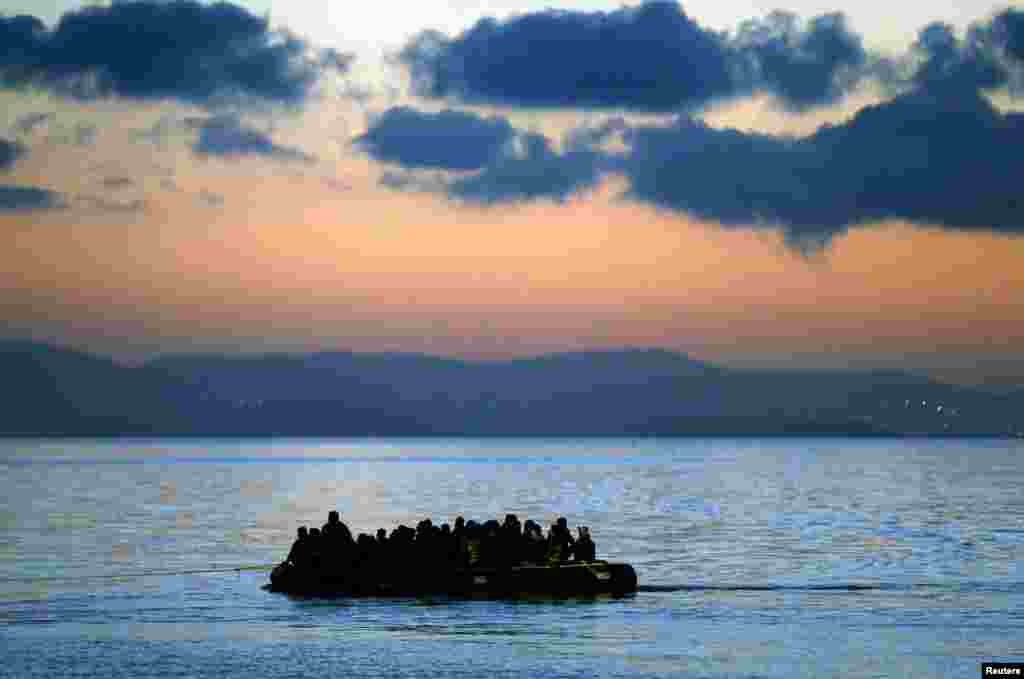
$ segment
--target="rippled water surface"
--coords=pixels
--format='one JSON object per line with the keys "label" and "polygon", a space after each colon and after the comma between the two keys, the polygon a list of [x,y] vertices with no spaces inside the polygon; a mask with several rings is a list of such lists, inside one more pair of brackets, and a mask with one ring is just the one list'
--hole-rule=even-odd
{"label": "rippled water surface", "polygon": [[[337,676],[640,677],[685,676],[977,676],[981,660],[1024,660],[1024,445],[1013,441],[679,440],[7,441],[0,447],[0,676],[208,676],[234,677]],[[268,565],[285,557],[298,524],[320,525],[333,507],[356,532],[422,519],[499,518],[508,511],[549,524],[559,515],[591,528],[601,557],[634,563],[644,590],[631,597],[582,600],[300,600],[263,591]]]}

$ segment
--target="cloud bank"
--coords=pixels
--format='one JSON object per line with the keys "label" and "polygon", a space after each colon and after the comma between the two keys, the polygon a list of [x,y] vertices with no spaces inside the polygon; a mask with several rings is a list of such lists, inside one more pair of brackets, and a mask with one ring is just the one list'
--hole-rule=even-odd
{"label": "cloud bank", "polygon": [[803,25],[793,14],[779,13],[743,24],[735,37],[705,29],[685,14],[678,2],[651,0],[639,6],[607,12],[587,12],[550,10],[516,16],[503,21],[487,17],[453,39],[433,31],[422,32],[407,44],[398,57],[409,69],[416,92],[427,97],[454,98],[470,102],[496,102],[532,107],[620,108],[647,111],[665,111],[702,106],[716,99],[744,95],[756,91],[769,91],[794,109],[835,101],[863,76],[868,61],[859,36],[850,30],[842,13],[821,15]]}
{"label": "cloud bank", "polygon": [[1024,160],[1018,150],[1024,142],[1024,113],[1000,114],[983,97],[945,97],[921,91],[864,109],[846,124],[824,127],[810,137],[796,140],[711,128],[686,117],[667,128],[641,127],[626,133],[629,149],[620,166],[630,181],[630,197],[728,224],[780,226],[792,242],[824,242],[850,225],[894,218],[961,229],[982,229],[1024,234],[1024,205],[1016,178],[1024,174]]}
{"label": "cloud bank", "polygon": [[[476,172],[421,183],[410,177],[387,176],[387,186],[439,191],[457,199],[485,203],[559,199],[596,185],[605,174],[618,173],[628,180],[627,198],[730,225],[781,229],[790,243],[804,247],[821,245],[851,226],[893,218],[950,228],[1024,234],[1024,205],[1017,178],[1024,175],[1024,113],[1000,113],[982,95],[954,96],[945,91],[921,89],[862,110],[846,123],[823,127],[807,138],[789,138],[712,128],[685,114],[668,126],[645,125],[631,126],[621,119],[571,133],[560,151],[541,135],[515,131],[512,140]],[[408,166],[447,170],[459,163],[481,139],[467,136],[464,142],[437,147],[429,163],[420,155],[419,140],[412,141],[416,161]],[[621,134],[626,148],[624,152],[604,152],[599,145],[612,134]]]}
{"label": "cloud bank", "polygon": [[[890,101],[864,108],[845,124],[824,127],[810,137],[795,139],[712,129],[684,115],[671,127],[637,127],[626,134],[629,149],[618,166],[630,181],[629,197],[728,224],[779,226],[792,243],[823,243],[850,226],[892,218],[957,229],[980,229],[1024,235],[1024,206],[1015,178],[1024,175],[1024,159],[1018,150],[1024,142],[1024,113],[999,113],[980,92],[1011,84],[1020,71],[1020,46],[1024,33],[1024,13],[1008,9],[989,21],[973,23],[964,39],[958,39],[948,25],[932,24],[923,28],[911,51],[912,74],[901,82],[909,89]],[[818,53],[846,54],[846,47],[835,45]]]}
{"label": "cloud bank", "polygon": [[[517,131],[495,156],[468,124],[451,128],[434,156],[417,164],[438,169],[454,169],[457,156],[491,157],[486,163],[460,166],[480,171],[431,185],[452,197],[488,203],[564,197],[597,183],[603,174],[619,173],[629,181],[628,198],[730,225],[779,228],[792,244],[820,245],[851,226],[893,218],[950,228],[1024,233],[1024,207],[1015,178],[1023,175],[1024,113],[999,113],[980,92],[1017,83],[1024,46],[1024,12],[1010,9],[973,25],[961,39],[945,24],[928,24],[904,59],[887,61],[868,53],[841,13],[824,14],[804,23],[784,11],[741,24],[734,35],[715,34],[698,26],[673,2],[653,2],[608,13],[549,11],[516,16],[503,22],[487,18],[454,38],[423,32],[401,52],[420,94],[471,101],[497,101],[524,106],[601,107],[656,111],[683,110],[672,125],[630,125],[620,117],[598,127],[573,130],[559,152],[542,136]],[[893,100],[865,108],[850,120],[798,139],[710,128],[685,110],[715,98],[767,91],[792,109],[803,109],[835,102],[869,74],[901,89]],[[390,157],[414,154],[425,141],[393,135]],[[610,135],[621,135],[627,150],[613,154],[600,149]],[[405,117],[424,116],[405,108]]]}
{"label": "cloud bank", "polygon": [[108,6],[90,6],[65,13],[51,30],[36,17],[25,15],[0,18],[0,84],[9,87],[33,85],[78,98],[116,96],[140,99],[174,99],[201,105],[248,97],[278,103],[302,102],[324,68],[346,69],[348,60],[333,50],[318,55],[307,43],[291,35],[270,30],[267,20],[253,15],[243,8],[226,2],[203,4],[190,0],[116,1]]}

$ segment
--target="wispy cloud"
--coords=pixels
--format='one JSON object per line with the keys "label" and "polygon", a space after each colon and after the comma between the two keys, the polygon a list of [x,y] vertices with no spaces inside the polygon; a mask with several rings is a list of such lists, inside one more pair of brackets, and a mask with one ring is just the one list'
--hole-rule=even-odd
{"label": "wispy cloud", "polygon": [[295,160],[307,162],[314,161],[314,157],[296,148],[279,145],[273,142],[271,138],[260,131],[242,124],[236,115],[220,115],[205,119],[199,129],[199,137],[193,146],[194,152],[201,156],[237,157],[248,155],[256,155],[281,160]]}

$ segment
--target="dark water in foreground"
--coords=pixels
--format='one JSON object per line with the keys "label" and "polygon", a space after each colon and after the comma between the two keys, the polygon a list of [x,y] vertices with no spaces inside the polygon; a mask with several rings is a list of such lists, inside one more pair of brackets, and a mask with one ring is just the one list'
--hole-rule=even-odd
{"label": "dark water in foreground", "polygon": [[[1024,446],[1019,442],[948,441],[723,440],[275,441],[0,442],[0,676],[250,677],[329,676],[645,677],[978,676],[980,661],[1024,659]],[[267,571],[243,569],[283,559],[298,524],[319,525],[334,506],[354,530],[366,531],[431,516],[436,520],[499,517],[508,511],[550,523],[557,514],[592,528],[600,556],[633,563],[646,590],[624,599],[495,601],[407,600],[298,600],[262,591]]]}

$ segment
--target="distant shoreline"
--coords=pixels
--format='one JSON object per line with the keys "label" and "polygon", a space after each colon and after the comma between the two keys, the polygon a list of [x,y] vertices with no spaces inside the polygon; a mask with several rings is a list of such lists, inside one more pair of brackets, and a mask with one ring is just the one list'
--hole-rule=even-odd
{"label": "distant shoreline", "polygon": [[1024,436],[1005,434],[971,434],[869,433],[818,432],[814,433],[710,433],[637,435],[581,434],[289,434],[285,435],[251,434],[194,434],[190,433],[152,434],[127,433],[91,434],[18,434],[0,433],[0,441],[96,441],[144,441],[167,440],[179,441],[242,440],[277,440],[281,441],[330,440],[352,440],[365,441],[399,439],[404,440],[520,440],[528,441],[549,440],[596,440],[621,441],[718,439],[773,439],[832,440],[836,439],[915,440],[1024,440]]}
{"label": "distant shoreline", "polygon": [[310,438],[339,437],[438,438],[604,438],[693,437],[1002,438],[1024,437],[1024,387],[1002,393],[940,382],[912,374],[886,371],[736,370],[699,361],[685,355],[657,349],[586,351],[499,362],[469,362],[421,355],[332,353],[253,356],[167,356],[130,367],[110,359],[33,342],[0,342],[0,370],[6,385],[0,392],[0,437],[101,438],[147,437]]}

